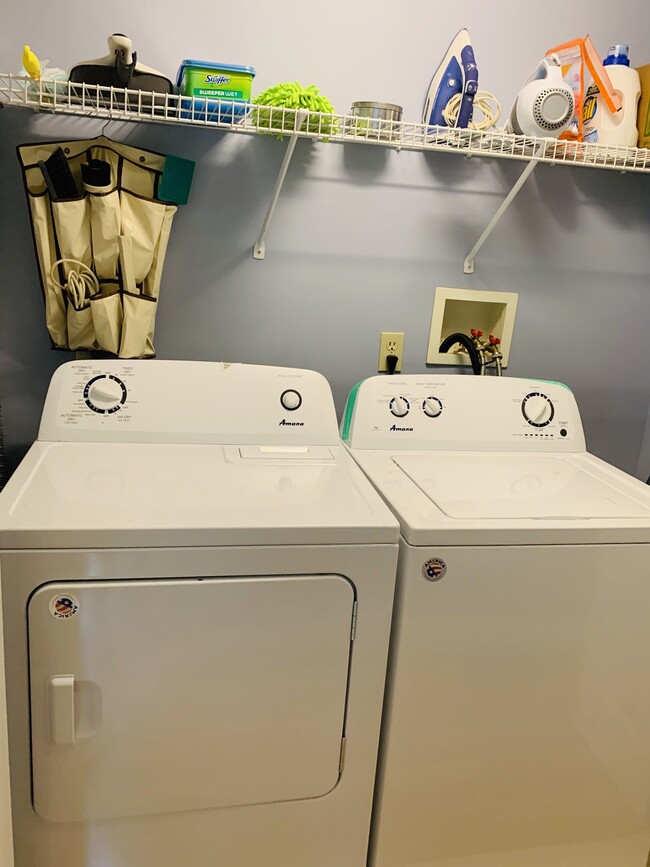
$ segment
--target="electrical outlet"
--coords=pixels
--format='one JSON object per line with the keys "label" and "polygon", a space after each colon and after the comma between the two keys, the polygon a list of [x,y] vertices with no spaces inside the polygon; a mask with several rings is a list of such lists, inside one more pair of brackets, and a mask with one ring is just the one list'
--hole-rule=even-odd
{"label": "electrical outlet", "polygon": [[388,370],[386,359],[387,355],[396,355],[398,359],[395,371],[401,371],[404,345],[404,332],[381,332],[380,337],[378,364],[378,372],[384,372]]}

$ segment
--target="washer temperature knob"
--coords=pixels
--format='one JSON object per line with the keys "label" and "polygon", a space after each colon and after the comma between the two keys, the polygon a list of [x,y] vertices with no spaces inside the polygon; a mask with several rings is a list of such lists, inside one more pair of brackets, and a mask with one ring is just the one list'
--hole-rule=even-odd
{"label": "washer temperature knob", "polygon": [[95,377],[86,383],[83,394],[86,405],[93,411],[100,414],[111,414],[118,411],[125,403],[127,395],[127,389],[123,382],[117,377],[103,374]]}
{"label": "washer temperature knob", "polygon": [[402,396],[396,396],[391,399],[389,404],[392,415],[400,418],[406,416],[410,409],[410,405],[407,399]]}
{"label": "washer temperature knob", "polygon": [[553,418],[555,413],[554,405],[547,395],[539,392],[531,392],[524,399],[521,406],[523,415],[526,421],[531,425],[535,427],[543,427],[549,424]]}
{"label": "washer temperature knob", "polygon": [[430,396],[425,399],[422,404],[422,408],[425,415],[431,418],[437,418],[442,412],[443,408],[442,403],[438,398]]}

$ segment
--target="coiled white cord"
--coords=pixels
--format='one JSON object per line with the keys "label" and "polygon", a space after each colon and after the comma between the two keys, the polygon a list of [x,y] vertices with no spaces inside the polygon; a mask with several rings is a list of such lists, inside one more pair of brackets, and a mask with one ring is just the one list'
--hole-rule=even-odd
{"label": "coiled white cord", "polygon": [[[484,131],[496,126],[501,113],[501,106],[497,98],[490,92],[479,90],[475,96],[473,104],[473,118],[470,122],[468,128],[479,131]],[[459,93],[451,98],[443,110],[442,115],[449,127],[455,127],[463,95]],[[475,120],[477,108],[483,116],[481,120]]]}
{"label": "coiled white cord", "polygon": [[[51,271],[51,277],[56,286],[67,294],[75,310],[83,309],[87,298],[100,291],[99,282],[92,269],[79,260],[63,258],[54,262]],[[67,283],[61,285],[56,276],[56,270],[60,264],[68,266]],[[75,268],[69,266],[77,266]]]}

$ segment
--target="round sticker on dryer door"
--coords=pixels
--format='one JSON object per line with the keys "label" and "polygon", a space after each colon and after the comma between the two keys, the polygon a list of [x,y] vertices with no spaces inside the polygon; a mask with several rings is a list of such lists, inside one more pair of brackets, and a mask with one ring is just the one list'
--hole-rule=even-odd
{"label": "round sticker on dryer door", "polygon": [[433,582],[440,580],[446,575],[447,567],[445,561],[440,558],[435,557],[429,559],[423,564],[422,571],[423,577],[427,580]]}
{"label": "round sticker on dryer door", "polygon": [[78,613],[79,607],[79,602],[76,597],[70,594],[59,594],[52,597],[49,603],[49,609],[52,616],[58,619],[65,620],[72,618]]}

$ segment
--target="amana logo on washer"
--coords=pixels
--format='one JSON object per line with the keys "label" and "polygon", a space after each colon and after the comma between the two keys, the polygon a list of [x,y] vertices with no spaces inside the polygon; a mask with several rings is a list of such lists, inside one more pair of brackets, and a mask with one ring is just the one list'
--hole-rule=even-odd
{"label": "amana logo on washer", "polygon": [[446,575],[447,569],[446,562],[440,558],[435,557],[429,559],[423,564],[422,571],[423,577],[430,582],[435,582],[441,579]]}

